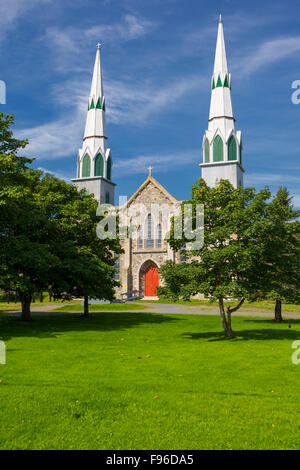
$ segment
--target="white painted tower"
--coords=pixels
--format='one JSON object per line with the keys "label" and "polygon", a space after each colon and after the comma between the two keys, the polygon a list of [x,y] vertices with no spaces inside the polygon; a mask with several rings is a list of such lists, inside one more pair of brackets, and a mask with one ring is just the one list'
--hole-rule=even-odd
{"label": "white painted tower", "polygon": [[222,19],[220,16],[215,57],[214,70],[211,85],[211,99],[208,129],[203,138],[203,163],[200,165],[202,170],[202,177],[210,187],[214,187],[218,185],[221,179],[228,179],[235,188],[243,185],[243,176],[244,170],[242,166],[242,140],[241,131],[236,131],[231,98],[231,75],[228,71]]}
{"label": "white painted tower", "polygon": [[77,163],[77,178],[72,180],[79,189],[85,189],[90,193],[94,193],[95,199],[102,203],[107,203],[114,204],[114,195],[115,183],[111,182],[112,172],[112,159],[110,150],[107,143],[105,108],[105,99],[103,94],[102,73],[101,69],[100,44],[98,44],[89,99],[86,123],[82,148],[79,149]]}

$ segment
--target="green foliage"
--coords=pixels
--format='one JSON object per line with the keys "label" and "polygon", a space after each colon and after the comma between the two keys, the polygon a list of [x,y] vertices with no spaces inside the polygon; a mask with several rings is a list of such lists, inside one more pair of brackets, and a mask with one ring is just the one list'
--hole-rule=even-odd
{"label": "green foliage", "polygon": [[[17,291],[22,301],[23,319],[30,319],[30,305],[33,293],[37,291],[49,290],[57,296],[68,298],[84,296],[95,296],[112,299],[114,286],[118,283],[114,282],[114,252],[119,253],[120,248],[118,240],[99,240],[96,235],[96,227],[99,220],[96,215],[97,203],[92,196],[53,176],[30,168],[31,160],[18,156],[14,153],[1,153],[0,159],[0,289],[7,291]],[[0,116],[0,128],[5,129],[2,133],[2,148],[16,152],[19,148],[23,148],[26,142],[14,140],[8,128],[13,118]]]}
{"label": "green foliage", "polygon": [[[266,291],[268,285],[272,286],[272,290],[279,289],[280,273],[286,272],[286,282],[291,281],[289,286],[299,286],[299,251],[295,251],[293,247],[299,232],[299,222],[290,222],[300,213],[283,203],[286,192],[282,189],[270,203],[271,194],[268,187],[256,193],[254,188],[235,188],[227,181],[221,181],[218,187],[210,189],[201,178],[192,190],[192,200],[183,202],[180,222],[183,218],[186,204],[192,204],[193,208],[192,224],[195,228],[196,205],[203,203],[205,208],[204,227],[204,243],[202,249],[186,251],[187,263],[177,264],[168,261],[160,270],[166,286],[158,288],[158,294],[174,300],[180,298],[187,299],[198,293],[203,293],[213,301],[218,301],[223,324],[226,333],[231,337],[231,314],[240,306],[244,299],[253,300]],[[177,220],[175,220],[170,234],[169,243],[174,250],[183,250],[188,240],[184,237],[178,240],[175,236]],[[225,313],[223,301],[227,297],[242,299],[235,307],[227,307],[227,319]],[[289,258],[288,267],[295,266],[293,279],[289,269],[283,268]]]}

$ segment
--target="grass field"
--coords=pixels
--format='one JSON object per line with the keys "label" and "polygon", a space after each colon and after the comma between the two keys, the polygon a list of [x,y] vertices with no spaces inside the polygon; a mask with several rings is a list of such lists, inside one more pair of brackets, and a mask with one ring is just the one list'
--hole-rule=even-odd
{"label": "grass field", "polygon": [[236,335],[234,339],[224,339],[218,316],[168,315],[113,312],[94,314],[88,319],[75,315],[51,315],[35,317],[30,324],[24,324],[18,318],[1,316],[0,321],[0,336],[7,344],[7,365],[0,365],[0,449],[231,449],[300,449],[300,367],[291,363],[292,341],[300,339],[300,320],[292,321],[290,330],[287,323],[278,324],[266,319],[233,317],[233,325]]}

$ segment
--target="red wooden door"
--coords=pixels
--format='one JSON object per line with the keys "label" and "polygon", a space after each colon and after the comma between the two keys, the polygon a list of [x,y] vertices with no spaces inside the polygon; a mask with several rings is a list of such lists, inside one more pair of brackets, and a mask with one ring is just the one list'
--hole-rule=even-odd
{"label": "red wooden door", "polygon": [[157,267],[153,265],[150,265],[147,270],[145,274],[145,296],[156,296],[156,288],[158,287],[159,283],[159,276]]}

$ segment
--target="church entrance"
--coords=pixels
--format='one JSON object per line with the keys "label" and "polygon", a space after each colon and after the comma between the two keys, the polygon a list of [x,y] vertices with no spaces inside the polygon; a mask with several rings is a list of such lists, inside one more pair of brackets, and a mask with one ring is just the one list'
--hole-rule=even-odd
{"label": "church entrance", "polygon": [[153,264],[148,267],[145,273],[145,297],[157,296],[156,289],[159,284],[159,276],[157,267]]}
{"label": "church entrance", "polygon": [[147,260],[142,266],[140,270],[139,283],[140,281],[140,295],[147,297],[153,297],[157,296],[156,289],[159,284],[159,277],[158,268],[156,264],[151,260]]}

